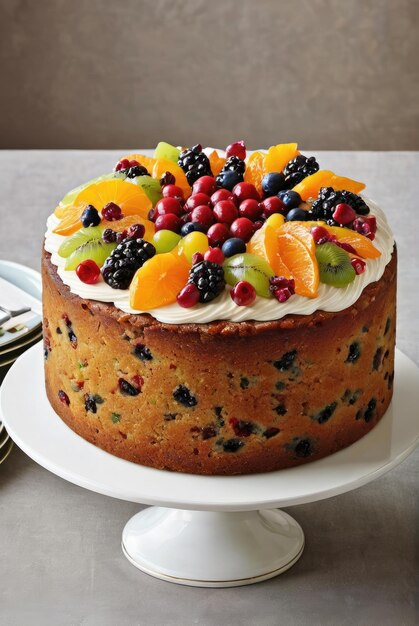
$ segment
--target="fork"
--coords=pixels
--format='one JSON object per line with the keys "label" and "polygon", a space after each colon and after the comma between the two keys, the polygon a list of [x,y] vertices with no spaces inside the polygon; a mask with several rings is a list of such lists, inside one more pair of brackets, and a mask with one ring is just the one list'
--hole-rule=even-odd
{"label": "fork", "polygon": [[0,305],[0,311],[2,311],[6,314],[2,316],[0,316],[0,326],[12,318],[16,317],[24,313],[31,311],[31,307],[23,307],[19,309],[11,310],[8,309]]}

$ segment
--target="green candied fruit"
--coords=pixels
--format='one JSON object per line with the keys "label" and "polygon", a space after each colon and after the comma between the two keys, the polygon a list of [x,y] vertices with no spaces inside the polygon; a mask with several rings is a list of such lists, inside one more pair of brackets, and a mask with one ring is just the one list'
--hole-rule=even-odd
{"label": "green candied fruit", "polygon": [[121,414],[114,412],[112,412],[111,415],[111,421],[115,424],[120,422],[121,420]]}

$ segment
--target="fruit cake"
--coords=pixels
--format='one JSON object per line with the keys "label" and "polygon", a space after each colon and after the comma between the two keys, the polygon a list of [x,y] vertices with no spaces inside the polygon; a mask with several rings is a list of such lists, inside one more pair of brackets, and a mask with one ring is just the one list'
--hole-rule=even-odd
{"label": "fruit cake", "polygon": [[361,193],[365,184],[320,168],[315,157],[302,155],[295,144],[279,144],[247,155],[243,141],[229,145],[225,152],[195,146],[183,150],[161,141],[152,157],[134,153],[121,158],[112,171],[68,192],[48,220],[43,257],[44,347],[46,391],[54,411],[74,431],[93,444],[124,459],[155,468],[199,474],[228,475],[273,471],[316,460],[350,445],[371,430],[383,416],[391,400],[394,374],[396,255],[392,234],[381,209]]}

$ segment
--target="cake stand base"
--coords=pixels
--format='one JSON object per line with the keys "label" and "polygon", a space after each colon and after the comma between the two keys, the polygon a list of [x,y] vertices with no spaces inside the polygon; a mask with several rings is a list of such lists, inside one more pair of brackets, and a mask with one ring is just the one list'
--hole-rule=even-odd
{"label": "cake stand base", "polygon": [[164,580],[190,586],[211,587],[228,587],[252,584],[276,576],[290,568],[301,556],[304,546],[304,534],[299,524],[285,512],[277,509],[242,512],[214,512],[183,510],[159,507],[150,507],[132,517],[124,528],[122,538],[122,550],[130,562],[145,573]]}

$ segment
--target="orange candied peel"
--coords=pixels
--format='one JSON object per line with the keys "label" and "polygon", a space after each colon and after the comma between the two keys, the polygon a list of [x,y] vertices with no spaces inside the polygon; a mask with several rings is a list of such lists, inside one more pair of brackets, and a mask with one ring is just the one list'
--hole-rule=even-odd
{"label": "orange candied peel", "polygon": [[222,157],[220,157],[217,151],[213,150],[209,156],[209,160],[212,173],[215,178],[219,173],[220,173],[223,168],[226,161],[226,159]]}
{"label": "orange candied peel", "polygon": [[270,147],[264,159],[264,173],[277,172],[282,172],[282,171],[289,161],[299,154],[297,147],[297,143],[291,143],[287,144],[280,144]]}
{"label": "orange candied peel", "polygon": [[262,152],[256,151],[251,154],[248,158],[244,175],[244,181],[253,184],[261,195],[262,192],[261,182],[264,174],[264,162],[265,156]]}

